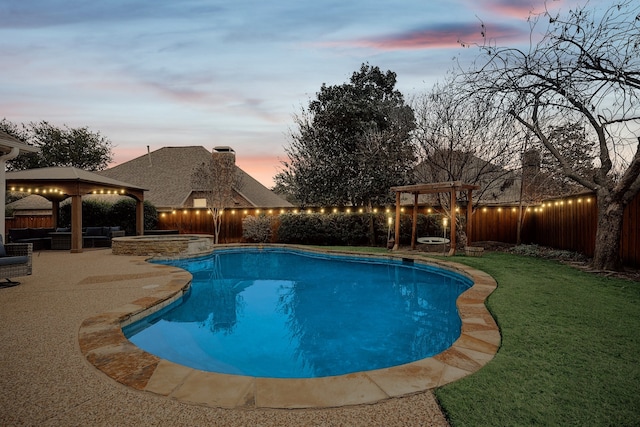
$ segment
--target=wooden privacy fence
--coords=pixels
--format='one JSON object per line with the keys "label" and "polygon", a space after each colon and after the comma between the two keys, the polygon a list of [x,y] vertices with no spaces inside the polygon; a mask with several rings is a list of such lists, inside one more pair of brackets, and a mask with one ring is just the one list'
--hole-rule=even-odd
{"label": "wooden privacy fence", "polygon": [[13,228],[52,228],[53,221],[51,215],[19,215],[21,216],[7,217],[5,220],[5,231]]}
{"label": "wooden privacy fence", "polygon": [[[527,208],[524,216],[521,233],[521,242],[577,252],[592,256],[594,251],[597,220],[597,205],[595,195],[582,195],[567,198],[548,200],[539,206]],[[477,207],[472,217],[472,237],[474,241],[494,241],[515,244],[517,240],[518,206],[488,207]],[[206,210],[192,208],[160,213],[158,227],[164,230],[177,230],[182,234],[202,233],[213,234],[213,224]],[[625,209],[621,239],[620,257],[625,265],[640,267],[640,194]],[[245,209],[225,210],[223,218],[220,239],[221,243],[234,243],[242,240],[242,221],[245,216],[263,214],[276,216],[283,212],[294,213],[299,211],[293,208]],[[30,227],[52,227],[51,216],[18,216],[6,219],[6,229]],[[379,208],[387,215],[391,215],[391,207]],[[428,214],[433,212],[428,208],[421,208],[420,213]],[[412,209],[407,209],[404,215],[409,215]]]}
{"label": "wooden privacy fence", "polygon": [[[594,255],[598,210],[596,197],[592,195],[581,195],[565,198],[548,200],[539,206],[526,208],[522,228],[521,243],[533,244],[582,253],[590,257]],[[476,210],[473,216],[473,240],[478,241],[493,241],[517,243],[517,229],[518,207],[483,207]],[[620,256],[625,265],[640,267],[640,194],[625,208],[621,236]]]}
{"label": "wooden privacy fence", "polygon": [[[594,195],[581,195],[567,198],[549,200],[538,206],[527,207],[524,214],[521,232],[521,243],[533,244],[582,253],[591,257],[594,251],[597,220],[597,202]],[[517,242],[518,206],[487,206],[477,208],[472,217],[472,237],[474,241],[495,241],[513,244]],[[620,255],[625,265],[640,266],[640,195],[626,208],[624,216]],[[205,211],[196,212],[195,208],[160,214],[159,229],[175,229],[182,233],[202,233],[213,234],[212,223]],[[225,210],[221,232],[220,241],[226,243],[238,242],[242,240],[242,219],[249,215],[278,215],[282,209],[252,209]],[[428,214],[432,211],[427,208],[421,208],[420,213]],[[411,213],[409,208],[404,215]],[[296,211],[288,208],[286,212]]]}

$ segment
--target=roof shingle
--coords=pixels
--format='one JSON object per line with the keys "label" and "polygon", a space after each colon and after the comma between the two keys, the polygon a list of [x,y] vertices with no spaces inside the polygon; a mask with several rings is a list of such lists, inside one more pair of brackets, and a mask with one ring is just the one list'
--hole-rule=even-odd
{"label": "roof shingle", "polygon": [[[145,198],[159,209],[184,207],[192,191],[191,176],[194,170],[213,154],[203,146],[186,146],[184,147],[164,147],[106,170],[99,172],[101,175],[126,182],[146,188]],[[242,174],[241,187],[235,191],[255,207],[286,207],[292,205],[271,191],[245,172],[236,166],[237,170]]]}

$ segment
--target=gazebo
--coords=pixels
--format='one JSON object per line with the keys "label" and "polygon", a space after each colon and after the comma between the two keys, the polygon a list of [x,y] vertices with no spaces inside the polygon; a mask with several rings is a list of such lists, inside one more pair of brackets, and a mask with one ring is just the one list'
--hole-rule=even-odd
{"label": "gazebo", "polygon": [[6,186],[12,191],[28,192],[32,194],[37,194],[44,197],[52,202],[53,224],[57,225],[59,206],[60,202],[68,197],[71,197],[71,253],[82,252],[82,196],[88,194],[113,194],[129,196],[136,200],[136,234],[141,236],[144,232],[144,193],[145,189],[73,167],[48,167],[6,173]]}
{"label": "gazebo", "polygon": [[396,210],[395,231],[396,241],[393,250],[398,250],[399,246],[400,225],[401,203],[401,195],[404,193],[414,194],[414,198],[412,222],[411,250],[415,250],[416,242],[416,232],[418,208],[418,199],[420,194],[450,193],[450,209],[451,213],[450,222],[451,229],[450,236],[450,256],[455,253],[456,241],[456,194],[463,191],[467,191],[467,222],[466,226],[467,244],[471,243],[471,233],[472,229],[471,225],[472,207],[472,191],[481,188],[478,185],[466,184],[459,181],[444,182],[425,184],[417,184],[393,187],[390,189],[396,193]]}

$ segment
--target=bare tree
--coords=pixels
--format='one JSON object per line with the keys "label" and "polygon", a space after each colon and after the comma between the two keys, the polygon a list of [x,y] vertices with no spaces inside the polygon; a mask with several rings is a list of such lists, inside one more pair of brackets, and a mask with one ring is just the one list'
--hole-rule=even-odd
{"label": "bare tree", "polygon": [[[450,78],[443,84],[436,84],[431,91],[414,99],[412,105],[416,115],[417,127],[414,133],[419,151],[420,164],[416,169],[416,179],[422,182],[463,181],[467,183],[480,185],[480,190],[476,193],[475,202],[493,202],[510,187],[516,188],[515,181],[519,167],[517,152],[521,136],[513,126],[505,122],[495,113],[499,111],[481,98],[468,94],[455,79]],[[443,205],[447,205],[448,195],[439,201]]]}
{"label": "bare tree", "polygon": [[214,231],[214,243],[218,245],[223,215],[226,208],[233,206],[233,202],[234,190],[239,190],[242,184],[242,176],[235,164],[235,154],[231,151],[217,151],[214,149],[212,156],[201,163],[192,173],[191,180],[194,196],[205,199],[207,208],[210,214]]}
{"label": "bare tree", "polygon": [[[640,125],[640,4],[631,0],[621,0],[603,10],[591,9],[584,7],[569,11],[566,16],[553,15],[548,11],[530,18],[532,43],[528,50],[494,46],[487,37],[475,66],[465,76],[469,91],[490,101],[523,128],[533,133],[545,149],[557,160],[559,167],[567,178],[595,192],[598,200],[598,219],[595,251],[592,263],[595,269],[615,270],[621,268],[619,253],[620,237],[624,207],[640,192],[640,154],[639,147]],[[593,149],[598,155],[593,168],[577,168],[559,144],[560,139],[554,137],[554,129],[576,123],[585,125],[585,140],[593,143]],[[542,34],[536,29],[547,24]],[[483,35],[489,29],[483,27]]]}

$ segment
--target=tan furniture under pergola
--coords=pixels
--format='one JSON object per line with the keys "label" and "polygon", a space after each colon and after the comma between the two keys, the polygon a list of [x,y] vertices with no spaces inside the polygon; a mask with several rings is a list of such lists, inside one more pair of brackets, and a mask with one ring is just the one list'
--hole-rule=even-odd
{"label": "tan furniture under pergola", "polygon": [[136,200],[136,234],[141,236],[144,232],[144,193],[145,189],[73,167],[47,167],[6,173],[6,185],[9,190],[14,191],[28,192],[44,197],[52,202],[53,226],[57,225],[59,206],[62,200],[71,197],[71,253],[82,252],[83,241],[82,234],[82,196],[89,194],[115,194],[129,196]]}
{"label": "tan furniture under pergola", "polygon": [[412,221],[412,226],[411,249],[414,250],[416,246],[416,238],[418,206],[418,199],[420,194],[450,193],[450,224],[451,228],[450,237],[450,248],[449,255],[455,254],[456,240],[456,194],[463,191],[467,191],[467,222],[466,226],[467,242],[467,246],[471,241],[472,191],[481,188],[476,185],[462,183],[461,181],[451,181],[449,182],[444,182],[425,184],[417,184],[393,187],[390,189],[396,193],[395,245],[392,250],[398,250],[399,246],[401,203],[401,195],[404,193],[414,194],[414,199]]}

